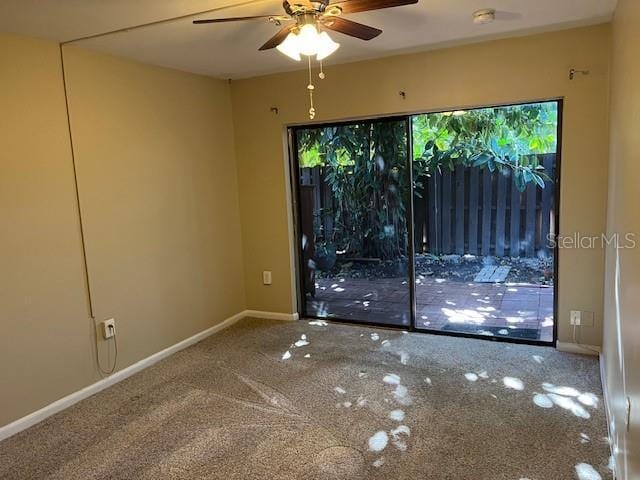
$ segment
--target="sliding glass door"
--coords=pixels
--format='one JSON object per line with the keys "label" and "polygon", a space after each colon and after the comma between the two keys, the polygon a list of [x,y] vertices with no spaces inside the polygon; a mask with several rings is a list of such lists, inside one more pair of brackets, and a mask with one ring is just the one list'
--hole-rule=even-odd
{"label": "sliding glass door", "polygon": [[475,335],[538,342],[552,342],[554,338],[554,297],[555,257],[549,241],[555,232],[559,102],[547,102],[418,115],[412,118],[414,187],[416,306],[415,329],[436,332]]}
{"label": "sliding glass door", "polygon": [[540,343],[555,341],[555,254],[551,240],[556,231],[561,107],[560,100],[294,128],[291,132],[299,249],[301,314],[309,317],[388,325],[440,333]]}
{"label": "sliding glass door", "polygon": [[295,129],[293,135],[296,160],[295,171],[298,205],[302,313],[307,316],[376,324],[410,327],[412,310],[410,300],[410,239],[407,219],[410,197],[408,149],[409,124],[406,118],[364,121]]}

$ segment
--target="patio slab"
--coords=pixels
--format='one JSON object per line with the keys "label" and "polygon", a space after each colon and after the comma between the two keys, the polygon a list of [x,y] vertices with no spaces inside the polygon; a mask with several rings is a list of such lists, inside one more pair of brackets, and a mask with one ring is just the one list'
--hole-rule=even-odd
{"label": "patio slab", "polygon": [[[469,333],[528,339],[549,342],[553,340],[553,288],[546,285],[460,282],[441,279],[422,278],[416,281],[416,327],[422,329]],[[316,279],[316,297],[307,297],[307,313],[314,316],[383,324],[408,326],[410,322],[409,285],[407,278],[362,279],[354,278]]]}

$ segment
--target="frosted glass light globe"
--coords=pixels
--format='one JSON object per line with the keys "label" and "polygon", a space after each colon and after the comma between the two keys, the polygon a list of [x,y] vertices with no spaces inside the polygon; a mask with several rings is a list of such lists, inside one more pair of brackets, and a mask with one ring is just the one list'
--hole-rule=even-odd
{"label": "frosted glass light globe", "polygon": [[301,57],[297,37],[298,36],[290,32],[282,43],[276,47],[279,51],[287,56],[292,59],[297,61],[301,61]]}
{"label": "frosted glass light globe", "polygon": [[297,36],[298,44],[298,48],[301,54],[309,56],[316,55],[319,43],[319,34],[315,25],[311,24],[306,24],[301,27]]}

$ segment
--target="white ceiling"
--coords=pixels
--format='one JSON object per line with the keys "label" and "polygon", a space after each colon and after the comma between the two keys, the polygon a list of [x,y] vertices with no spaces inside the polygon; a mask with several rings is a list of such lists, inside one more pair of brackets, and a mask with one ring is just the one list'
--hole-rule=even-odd
{"label": "white ceiling", "polygon": [[[0,31],[64,41],[212,9],[217,12],[112,34],[78,42],[81,46],[150,63],[221,78],[240,78],[281,71],[294,70],[303,66],[275,51],[259,52],[258,47],[277,31],[277,27],[265,20],[209,25],[191,25],[194,18],[213,18],[282,13],[281,0],[0,0]],[[616,0],[422,0],[416,5],[349,15],[350,19],[384,29],[384,33],[368,43],[336,33],[330,35],[343,46],[326,63],[341,63],[360,59],[386,56],[394,53],[423,50],[436,46],[566,27],[599,23],[609,20],[615,8]],[[498,11],[497,20],[489,25],[474,25],[471,20],[472,12],[481,8],[493,8]]]}

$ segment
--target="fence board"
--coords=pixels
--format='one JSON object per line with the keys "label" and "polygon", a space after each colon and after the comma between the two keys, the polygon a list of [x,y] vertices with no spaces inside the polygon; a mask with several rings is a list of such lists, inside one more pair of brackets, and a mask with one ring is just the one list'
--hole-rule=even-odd
{"label": "fence board", "polygon": [[456,249],[456,253],[462,256],[465,252],[465,217],[464,213],[465,209],[465,166],[460,165],[456,168],[455,175],[456,197],[455,213]]}
{"label": "fence board", "polygon": [[307,168],[301,168],[301,185],[305,185],[306,186],[311,184],[311,170],[313,169]]}
{"label": "fence board", "polygon": [[507,177],[502,173],[497,173],[497,190],[496,213],[496,225],[495,229],[496,233],[495,248],[495,256],[504,256],[505,248],[505,232],[506,210]]}
{"label": "fence board", "polygon": [[537,186],[534,184],[528,184],[526,190],[526,205],[525,209],[526,213],[525,244],[525,250],[527,257],[533,257],[535,252],[535,231],[536,209],[536,202]]}
{"label": "fence board", "polygon": [[425,196],[427,195],[426,182],[423,182],[423,187],[416,187],[416,190],[414,194],[414,207],[413,211],[414,219],[414,239],[415,251],[418,253],[427,252],[428,226],[428,213],[427,203],[425,200]]}
{"label": "fence board", "polygon": [[431,208],[427,208],[428,216],[428,251],[433,254],[440,254],[440,238],[439,240],[441,214],[440,213],[441,207],[439,202],[437,174],[434,174],[428,178],[427,185],[427,194],[426,196],[428,204]]}
{"label": "fence board", "polygon": [[321,194],[322,207],[324,212],[323,219],[323,231],[326,242],[333,239],[334,225],[334,197],[330,187],[324,180],[324,171],[323,169],[319,185]]}
{"label": "fence board", "polygon": [[490,255],[491,251],[491,231],[492,209],[492,173],[486,168],[483,172],[483,193],[482,216],[482,225],[481,227],[482,243],[481,251],[484,256]]}
{"label": "fence board", "polygon": [[519,257],[521,252],[520,232],[521,216],[521,194],[518,190],[513,180],[513,176],[511,176],[512,180],[510,183],[511,192],[510,225],[510,257]]}
{"label": "fence board", "polygon": [[442,249],[443,253],[451,253],[451,235],[452,231],[451,220],[451,206],[452,202],[451,187],[451,171],[446,167],[445,167],[441,176],[442,190],[442,211],[441,215],[442,219]]}
{"label": "fence board", "polygon": [[[516,257],[524,255],[531,256],[548,251],[546,235],[553,229],[555,187],[552,181],[547,181],[544,190],[530,184],[523,194],[517,190],[510,171],[505,175],[474,167],[459,166],[453,172],[445,167],[442,171],[424,179],[420,198],[414,195],[414,225],[416,252],[428,252],[438,255],[442,254],[507,255]],[[317,240],[331,241],[337,229],[349,231],[353,225],[334,225],[336,202],[335,194],[325,180],[325,168],[317,167],[313,169],[301,168],[299,172],[300,186],[308,186],[313,204],[315,228],[321,232]],[[555,178],[555,154],[540,156],[540,160],[550,178]],[[369,214],[374,214],[375,206]]]}
{"label": "fence board", "polygon": [[312,168],[312,174],[311,179],[312,185],[317,186],[317,188],[314,188],[314,198],[315,204],[317,208],[321,208],[321,188],[322,184],[321,177],[321,173],[319,168]]}
{"label": "fence board", "polygon": [[300,188],[300,201],[302,245],[301,246],[304,264],[303,273],[305,293],[315,294],[314,270],[309,263],[315,258],[315,248],[314,227],[313,223],[315,207],[314,202],[316,186],[312,185],[302,185]]}
{"label": "fence board", "polygon": [[470,167],[469,184],[469,208],[468,212],[469,234],[468,236],[469,240],[468,250],[470,254],[476,255],[478,252],[478,215],[479,193],[479,167]]}
{"label": "fence board", "polygon": [[[551,232],[550,228],[551,224],[551,219],[552,201],[554,193],[555,185],[553,181],[545,181],[545,187],[542,192],[541,221],[541,248],[545,253],[549,253],[549,243],[546,235]],[[545,173],[551,178],[555,178],[554,161],[554,155],[545,155],[543,158],[543,164]]]}

